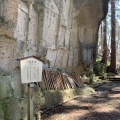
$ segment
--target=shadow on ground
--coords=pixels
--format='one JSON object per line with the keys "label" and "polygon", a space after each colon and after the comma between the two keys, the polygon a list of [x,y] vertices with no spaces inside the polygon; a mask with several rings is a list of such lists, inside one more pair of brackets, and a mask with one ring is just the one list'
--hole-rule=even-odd
{"label": "shadow on ground", "polygon": [[120,113],[118,112],[113,111],[108,113],[102,112],[101,113],[99,112],[100,113],[96,112],[92,113],[87,115],[88,116],[80,117],[76,117],[75,120],[120,120]]}
{"label": "shadow on ground", "polygon": [[[120,91],[113,91],[113,87],[114,88],[116,87],[115,83],[114,86],[113,85],[109,91],[106,87],[105,91],[102,91],[98,89],[98,91],[97,93],[90,96],[84,96],[76,99],[64,105],[59,107],[60,108],[55,109],[49,113],[43,116],[42,115],[42,120],[120,120]],[[117,86],[118,88],[119,86],[119,85]],[[64,115],[64,119],[63,117]]]}

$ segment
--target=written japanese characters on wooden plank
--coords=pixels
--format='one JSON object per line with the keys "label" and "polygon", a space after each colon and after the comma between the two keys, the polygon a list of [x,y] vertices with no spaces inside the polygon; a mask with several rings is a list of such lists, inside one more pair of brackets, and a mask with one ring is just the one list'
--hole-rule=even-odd
{"label": "written japanese characters on wooden plank", "polygon": [[68,64],[68,68],[72,68],[73,66],[74,55],[74,51],[73,48],[71,48],[69,53]]}
{"label": "written japanese characters on wooden plank", "polygon": [[64,47],[64,52],[62,60],[62,68],[67,68],[68,60],[69,50],[65,48]]}
{"label": "written japanese characters on wooden plank", "polygon": [[70,7],[70,1],[68,0],[63,0],[63,9],[62,16],[64,20],[64,26],[66,26],[67,28],[68,24],[69,13]]}
{"label": "written japanese characters on wooden plank", "polygon": [[80,57],[80,50],[81,49],[77,48],[75,49],[74,50],[74,56],[73,65],[75,68],[79,65]]}
{"label": "written japanese characters on wooden plank", "polygon": [[71,30],[70,43],[73,48],[78,48],[79,46],[78,33],[77,35],[78,31],[76,25],[73,25]]}
{"label": "written japanese characters on wooden plank", "polygon": [[33,57],[27,57],[29,58],[25,58],[20,60],[21,70],[21,75],[22,83],[27,83],[38,82],[42,81],[42,74],[43,62]]}
{"label": "written japanese characters on wooden plank", "polygon": [[65,28],[62,26],[61,25],[59,29],[58,40],[58,47],[64,47],[65,39],[66,41],[65,36]]}
{"label": "written japanese characters on wooden plank", "polygon": [[25,4],[22,2],[21,1],[19,7],[18,11],[18,15],[17,28],[15,35],[15,37],[16,37],[18,41],[26,41],[27,29],[27,19],[28,9],[26,5],[27,4]]}
{"label": "written japanese characters on wooden plank", "polygon": [[70,37],[70,31],[68,30],[66,30],[65,35],[65,47],[69,48],[70,44],[69,46],[70,39],[69,41]]}
{"label": "written japanese characters on wooden plank", "polygon": [[51,2],[47,1],[45,3],[44,18],[43,33],[43,39],[44,43],[43,41],[43,46],[47,47],[52,48],[54,49],[56,44],[57,28],[58,20],[58,16],[59,12],[57,7],[53,0]]}
{"label": "written japanese characters on wooden plank", "polygon": [[29,13],[30,18],[29,25],[29,34],[28,38],[29,42],[29,48],[35,48],[37,46],[38,34],[38,14],[35,10],[33,6],[31,6],[30,11],[30,15]]}

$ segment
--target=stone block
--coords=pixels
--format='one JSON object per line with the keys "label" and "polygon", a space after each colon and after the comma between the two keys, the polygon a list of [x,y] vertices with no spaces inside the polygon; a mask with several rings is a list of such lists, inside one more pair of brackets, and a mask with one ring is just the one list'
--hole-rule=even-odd
{"label": "stone block", "polygon": [[55,67],[61,68],[62,66],[62,61],[64,52],[64,48],[60,48],[62,49],[58,49],[56,60],[55,65]]}
{"label": "stone block", "polygon": [[55,67],[54,66],[57,54],[57,50],[53,49],[48,49],[46,57],[46,59],[50,61],[50,66],[51,66]]}
{"label": "stone block", "polygon": [[73,64],[74,56],[74,51],[72,47],[69,52],[68,64],[68,68],[71,68],[69,69],[73,68]]}
{"label": "stone block", "polygon": [[69,50],[68,49],[64,49],[64,52],[62,60],[62,68],[67,68],[68,60]]}
{"label": "stone block", "polygon": [[21,99],[9,98],[11,99],[7,99],[3,101],[0,101],[0,120],[27,120],[27,100],[25,99]]}
{"label": "stone block", "polygon": [[19,98],[21,98],[22,94],[22,90],[21,77],[20,68],[18,67],[13,70],[13,74],[11,82],[12,87],[13,91],[14,97]]}
{"label": "stone block", "polygon": [[68,48],[69,48],[70,44],[70,31],[68,30],[66,30],[65,35],[65,47]]}
{"label": "stone block", "polygon": [[12,97],[13,95],[13,89],[11,85],[11,78],[12,80],[11,76],[0,76],[0,98],[1,100]]}

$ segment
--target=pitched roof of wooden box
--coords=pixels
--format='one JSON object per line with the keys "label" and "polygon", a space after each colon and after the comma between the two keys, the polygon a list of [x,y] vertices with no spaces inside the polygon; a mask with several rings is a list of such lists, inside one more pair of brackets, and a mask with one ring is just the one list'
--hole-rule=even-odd
{"label": "pitched roof of wooden box", "polygon": [[44,63],[45,62],[41,59],[35,56],[30,56],[26,57],[23,58],[19,59],[17,59],[21,61],[26,59],[33,58],[38,59],[36,60],[40,61]]}

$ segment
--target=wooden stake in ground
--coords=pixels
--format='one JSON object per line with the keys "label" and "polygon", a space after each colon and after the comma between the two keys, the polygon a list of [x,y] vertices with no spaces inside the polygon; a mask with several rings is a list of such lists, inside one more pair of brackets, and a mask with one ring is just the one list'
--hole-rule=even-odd
{"label": "wooden stake in ground", "polygon": [[30,118],[30,95],[31,97],[30,92],[30,84],[28,84],[28,120],[32,120]]}
{"label": "wooden stake in ground", "polygon": [[41,115],[39,110],[38,113],[36,115],[36,120],[41,120]]}

